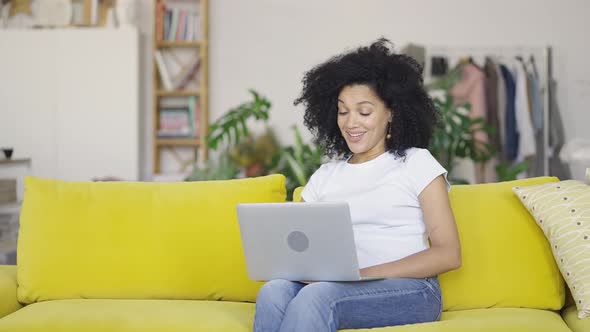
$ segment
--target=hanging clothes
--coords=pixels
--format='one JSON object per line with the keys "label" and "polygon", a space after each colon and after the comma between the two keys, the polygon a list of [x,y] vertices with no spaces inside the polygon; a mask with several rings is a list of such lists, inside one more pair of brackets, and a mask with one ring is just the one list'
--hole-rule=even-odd
{"label": "hanging clothes", "polygon": [[516,83],[515,106],[516,122],[519,140],[516,160],[517,162],[534,157],[536,153],[536,148],[535,137],[532,124],[530,106],[528,96],[527,75],[522,62],[520,61],[515,61],[512,65],[512,69],[514,74]]}
{"label": "hanging clothes", "polygon": [[514,161],[518,155],[519,136],[516,125],[515,101],[516,87],[514,78],[508,67],[501,63],[500,67],[505,84],[506,97],[505,128],[505,146],[504,148],[506,160],[510,161]]}
{"label": "hanging clothes", "polygon": [[495,62],[495,66],[497,81],[497,105],[498,125],[497,130],[499,138],[501,148],[498,152],[498,158],[500,161],[504,161],[508,160],[506,153],[506,121],[507,99],[507,93],[505,80],[499,64]]}
{"label": "hanging clothes", "polygon": [[498,73],[495,64],[490,57],[486,57],[484,68],[484,71],[486,75],[486,82],[485,86],[486,96],[487,115],[486,119],[489,126],[493,128],[493,131],[488,135],[491,143],[499,154],[502,150],[502,146],[500,138],[499,123],[499,109],[498,104],[499,100],[498,95]]}
{"label": "hanging clothes", "polygon": [[[487,110],[485,90],[485,73],[472,63],[468,63],[463,66],[463,73],[460,81],[451,88],[450,92],[454,99],[455,105],[462,105],[466,103],[471,105],[470,117],[487,119]],[[485,176],[486,172],[486,163],[476,163],[475,167],[476,183],[482,183],[486,182]],[[479,130],[474,133],[474,138],[482,143],[488,143],[489,139],[486,132]]]}
{"label": "hanging clothes", "polygon": [[536,71],[533,67],[535,63],[529,63],[529,66],[526,66],[527,71],[528,85],[532,111],[531,116],[535,138],[536,146],[536,155],[530,169],[531,176],[541,176],[546,174],[544,163],[546,151],[544,146],[543,117],[543,101],[541,95],[538,75]]}
{"label": "hanging clothes", "polygon": [[557,96],[557,82],[552,79],[549,87],[552,96],[550,110],[551,110],[549,127],[551,143],[551,146],[553,150],[553,154],[549,158],[549,168],[550,174],[561,179],[571,179],[571,173],[568,166],[561,161],[559,154],[565,141],[563,125],[556,96]]}
{"label": "hanging clothes", "polygon": [[485,178],[486,182],[497,182],[498,178],[496,167],[501,159],[499,157],[502,153],[502,143],[500,138],[499,121],[499,112],[498,83],[498,72],[496,63],[489,57],[486,57],[483,69],[486,76],[486,80],[485,84],[487,113],[486,121],[488,126],[492,129],[488,134],[490,142],[495,151],[494,157],[487,161],[485,171]]}
{"label": "hanging clothes", "polygon": [[530,93],[532,101],[532,115],[533,125],[535,130],[543,130],[543,124],[544,120],[543,118],[544,114],[543,109],[543,100],[542,100],[538,73],[534,61],[531,57],[531,62],[529,63],[529,67],[527,71],[530,84]]}
{"label": "hanging clothes", "polygon": [[435,56],[431,57],[431,76],[436,77],[443,76],[447,74],[448,70],[448,61],[446,57],[438,56]]}

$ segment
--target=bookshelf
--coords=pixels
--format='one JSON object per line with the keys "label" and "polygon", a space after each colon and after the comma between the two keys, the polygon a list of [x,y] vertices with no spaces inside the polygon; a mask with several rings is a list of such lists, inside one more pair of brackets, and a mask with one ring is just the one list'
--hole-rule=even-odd
{"label": "bookshelf", "polygon": [[199,47],[205,44],[200,41],[159,41],[161,42],[157,42],[157,47],[161,48],[172,47]]}
{"label": "bookshelf", "polygon": [[[153,83],[153,171],[157,175],[163,173],[163,152],[170,151],[176,170],[171,172],[186,172],[198,160],[207,160],[208,154],[205,139],[209,129],[208,75],[209,69],[208,46],[208,24],[209,0],[155,0],[154,10]],[[178,125],[184,128],[187,122],[189,126],[189,134],[184,130],[179,130],[177,135],[167,130]],[[170,68],[170,63],[176,64],[177,72]],[[182,110],[187,104],[187,116]]]}
{"label": "bookshelf", "polygon": [[181,97],[198,96],[200,95],[200,91],[196,90],[174,90],[170,91],[162,90],[158,90],[156,94],[160,97]]}

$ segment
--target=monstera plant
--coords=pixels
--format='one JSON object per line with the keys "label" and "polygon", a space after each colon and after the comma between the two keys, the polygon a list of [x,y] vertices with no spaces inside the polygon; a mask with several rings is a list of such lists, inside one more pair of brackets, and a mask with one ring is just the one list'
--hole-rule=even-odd
{"label": "monstera plant", "polygon": [[313,144],[304,143],[299,130],[294,126],[295,144],[292,146],[281,146],[276,138],[272,129],[267,126],[265,132],[261,135],[255,136],[248,127],[249,120],[267,123],[271,106],[270,101],[254,90],[250,90],[252,100],[233,108],[212,124],[210,132],[207,138],[207,145],[210,150],[215,151],[221,149],[218,162],[210,160],[204,165],[195,166],[191,175],[187,177],[187,181],[209,180],[230,179],[242,176],[257,176],[278,173],[285,175],[287,180],[287,191],[290,199],[293,189],[306,183],[309,177],[321,164],[321,159],[324,153],[322,148]]}

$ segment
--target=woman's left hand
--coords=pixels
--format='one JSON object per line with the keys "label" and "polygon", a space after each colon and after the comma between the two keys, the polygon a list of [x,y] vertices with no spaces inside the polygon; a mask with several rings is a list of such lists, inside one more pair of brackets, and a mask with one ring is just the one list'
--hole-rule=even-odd
{"label": "woman's left hand", "polygon": [[369,267],[361,269],[359,271],[361,277],[373,277],[375,276],[371,274],[371,268]]}

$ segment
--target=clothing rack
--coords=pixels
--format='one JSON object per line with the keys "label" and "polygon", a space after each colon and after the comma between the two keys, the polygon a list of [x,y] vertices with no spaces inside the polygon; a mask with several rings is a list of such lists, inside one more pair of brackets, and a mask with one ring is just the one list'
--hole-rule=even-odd
{"label": "clothing rack", "polygon": [[543,102],[543,106],[542,143],[543,149],[535,152],[541,156],[536,160],[542,160],[542,174],[535,175],[551,175],[550,165],[549,161],[553,156],[552,144],[550,134],[551,118],[553,113],[554,97],[553,84],[554,80],[553,75],[553,54],[551,46],[448,46],[424,45],[426,62],[424,70],[426,83],[431,80],[431,64],[429,60],[434,56],[441,56],[447,58],[449,62],[449,69],[454,67],[461,59],[468,56],[473,58],[475,63],[483,63],[486,56],[492,56],[501,61],[521,57],[525,59],[533,58],[538,71],[540,87],[539,88]]}

